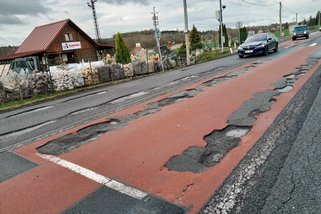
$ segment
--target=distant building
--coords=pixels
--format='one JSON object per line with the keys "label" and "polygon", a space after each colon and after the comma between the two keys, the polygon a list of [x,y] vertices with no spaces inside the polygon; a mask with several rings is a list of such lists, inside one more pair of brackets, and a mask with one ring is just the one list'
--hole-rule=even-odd
{"label": "distant building", "polygon": [[99,54],[103,52],[114,53],[114,46],[98,44],[74,23],[69,19],[58,21],[58,22],[36,27],[24,41],[14,54],[8,56],[0,57],[0,62],[9,62],[17,58],[32,56],[38,56],[42,64],[51,65],[59,64],[63,62],[68,63],[75,63],[83,60],[87,61],[89,60],[94,61],[98,60]]}

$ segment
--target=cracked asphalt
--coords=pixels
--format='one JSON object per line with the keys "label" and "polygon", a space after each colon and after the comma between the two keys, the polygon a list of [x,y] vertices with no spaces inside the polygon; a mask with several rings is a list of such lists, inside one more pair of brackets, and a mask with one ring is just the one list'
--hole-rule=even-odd
{"label": "cracked asphalt", "polygon": [[305,121],[296,138],[285,162],[280,172],[268,198],[267,198],[262,210],[262,213],[315,213],[321,211],[321,181],[320,177],[321,173],[321,164],[320,160],[321,148],[321,90],[319,90]]}
{"label": "cracked asphalt", "polygon": [[[246,59],[241,66],[230,68],[240,61],[229,58],[217,62],[210,72],[207,68],[213,63],[189,67],[182,70],[159,74],[119,85],[113,86],[35,106],[0,114],[0,124],[21,119],[21,126],[12,131],[8,125],[0,127],[0,190],[0,209],[8,213],[119,213],[192,213],[313,213],[319,211],[319,167],[318,157],[321,152],[318,148],[320,112],[321,98],[320,85],[321,77],[321,39],[317,33],[308,40],[296,41],[291,48],[280,47],[280,52],[253,61],[256,57]],[[29,143],[16,145],[14,141],[28,140],[33,134],[42,139]],[[312,41],[320,41],[318,46],[310,46]],[[40,134],[48,130],[48,138]],[[3,163],[8,163],[11,167],[3,167]],[[33,121],[28,119],[38,115]],[[48,112],[48,118],[42,116]]]}
{"label": "cracked asphalt", "polygon": [[321,92],[320,88],[321,74],[321,66],[318,70],[283,111],[256,144],[253,148],[209,201],[202,209],[201,213],[314,213],[318,213],[321,209],[321,180],[319,175],[321,174],[321,164],[320,160],[321,148],[320,146],[321,142],[321,127],[320,123],[321,119]]}

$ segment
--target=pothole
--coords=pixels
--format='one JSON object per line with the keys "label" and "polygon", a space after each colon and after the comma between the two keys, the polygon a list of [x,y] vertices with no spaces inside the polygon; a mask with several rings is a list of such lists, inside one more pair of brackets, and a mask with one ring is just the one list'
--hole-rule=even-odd
{"label": "pothole", "polygon": [[194,146],[189,148],[180,155],[174,156],[166,163],[166,167],[170,170],[179,171],[188,171],[196,173],[204,171],[211,167],[215,165],[230,151],[238,145],[242,137],[246,135],[250,131],[251,127],[229,126],[222,130],[216,130],[203,138],[208,144],[204,147],[200,147]]}
{"label": "pothole", "polygon": [[228,132],[226,134],[227,137],[235,138],[239,138],[243,137],[248,133],[249,129],[239,128],[240,129],[235,128],[237,129],[231,130]]}
{"label": "pothole", "polygon": [[162,107],[173,104],[179,102],[180,102],[189,98],[191,98],[197,95],[200,91],[200,90],[195,89],[191,89],[189,90],[184,91],[171,95],[171,96],[158,101],[153,103],[148,104],[147,108],[151,108]]}
{"label": "pothole", "polygon": [[232,79],[226,76],[222,76],[224,77],[218,77],[208,81],[204,82],[203,85],[210,87],[215,85],[226,81],[227,80]]}
{"label": "pothole", "polygon": [[[192,89],[180,92],[173,95],[157,102],[148,104],[144,110],[136,112],[135,113],[111,119],[107,121],[91,125],[81,129],[74,133],[69,134],[48,142],[40,147],[36,148],[38,152],[44,154],[59,155],[73,150],[84,144],[86,144],[96,139],[101,135],[110,131],[122,128],[128,124],[129,122],[148,115],[153,114],[160,111],[161,107],[175,103],[193,97],[197,95],[201,89]],[[116,100],[132,98],[138,96],[140,96],[144,93],[136,93],[129,96],[124,97]],[[79,111],[72,113],[74,114],[84,113],[92,108],[90,108]]]}
{"label": "pothole", "polygon": [[286,87],[279,89],[276,90],[281,93],[285,93],[292,90],[294,87],[292,86],[286,86]]}
{"label": "pothole", "polygon": [[78,147],[83,144],[87,143],[92,140],[109,131],[117,129],[127,125],[116,119],[110,119],[112,120],[91,125],[81,129],[74,133],[68,134],[50,141],[43,145],[37,148],[37,151],[42,154],[59,155],[70,151]]}
{"label": "pothole", "polygon": [[[299,76],[303,75],[311,69],[310,65],[304,64],[297,68],[297,71],[283,77],[285,78],[274,83],[275,89],[273,90],[269,90],[255,94],[253,98],[243,103],[241,107],[230,115],[227,122],[229,125],[225,128],[221,130],[215,130],[211,133],[205,136],[204,139],[207,143],[206,147],[191,146],[181,154],[171,157],[165,165],[169,170],[198,173],[204,171],[220,162],[225,156],[228,153],[234,148],[238,146],[242,137],[246,136],[253,126],[259,115],[270,110],[272,105],[277,101],[274,97],[292,90],[295,82]],[[225,81],[231,77],[234,78],[241,74],[244,71],[236,71],[238,72],[231,73],[222,77],[215,78],[202,84],[206,86],[211,86]],[[253,63],[251,66],[245,67],[248,68],[252,67],[257,63]]]}

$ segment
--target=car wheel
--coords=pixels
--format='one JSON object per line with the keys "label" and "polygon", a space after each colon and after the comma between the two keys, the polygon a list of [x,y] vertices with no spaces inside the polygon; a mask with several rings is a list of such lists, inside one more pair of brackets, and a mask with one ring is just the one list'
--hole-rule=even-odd
{"label": "car wheel", "polygon": [[239,55],[238,54],[239,58],[244,58],[244,56],[243,55]]}
{"label": "car wheel", "polygon": [[309,39],[309,36],[306,36],[306,39]]}
{"label": "car wheel", "polygon": [[268,46],[267,48],[266,46],[264,53],[265,56],[268,56],[269,54]]}
{"label": "car wheel", "polygon": [[293,41],[297,40],[295,39],[297,38],[292,38]]}
{"label": "car wheel", "polygon": [[275,53],[278,52],[278,46],[277,44],[274,50]]}

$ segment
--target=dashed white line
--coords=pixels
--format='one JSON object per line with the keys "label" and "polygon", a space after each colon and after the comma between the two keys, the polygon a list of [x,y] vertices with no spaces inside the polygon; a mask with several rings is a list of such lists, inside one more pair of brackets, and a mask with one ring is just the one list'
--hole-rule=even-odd
{"label": "dashed white line", "polygon": [[146,94],[148,94],[148,92],[146,92],[142,91],[144,92],[139,92],[123,97],[115,100],[109,103],[113,104],[121,102],[129,99],[136,98],[142,96]]}
{"label": "dashed white line", "polygon": [[319,43],[311,43],[313,44],[309,45],[311,47],[315,46]]}
{"label": "dashed white line", "polygon": [[147,193],[144,192],[135,188],[128,186],[119,182],[106,177],[88,169],[57,157],[49,155],[37,154],[39,156],[51,162],[61,166],[72,171],[85,177],[91,180],[104,185],[112,189],[127,195],[133,198],[139,199],[140,200],[147,196]]}

